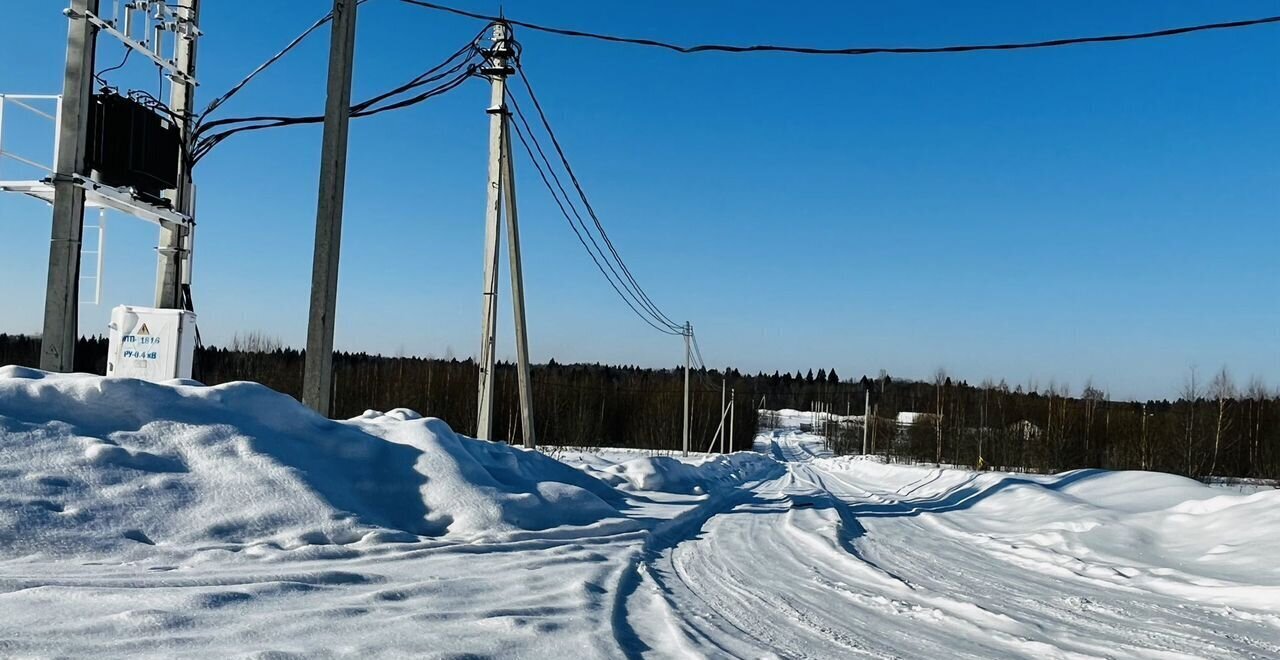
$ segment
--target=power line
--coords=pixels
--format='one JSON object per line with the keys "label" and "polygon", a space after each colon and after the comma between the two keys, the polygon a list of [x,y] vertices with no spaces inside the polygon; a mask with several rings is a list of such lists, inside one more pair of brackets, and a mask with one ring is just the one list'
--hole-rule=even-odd
{"label": "power line", "polygon": [[1206,31],[1240,28],[1280,22],[1280,16],[1273,16],[1125,34],[1062,38],[1042,41],[926,47],[862,47],[828,48],[775,45],[740,45],[706,44],[687,46],[650,39],[624,37],[541,25],[499,16],[476,13],[420,0],[400,0],[407,4],[489,22],[500,22],[550,34],[665,49],[683,54],[710,52],[741,53],[756,52],[770,52],[815,55],[855,56],[885,54],[930,54],[1037,49],[1084,44],[1121,42],[1174,36]]}
{"label": "power line", "polygon": [[[199,116],[200,122],[224,103],[240,91],[259,74],[268,68],[286,55],[315,31],[333,19],[333,14],[331,10],[323,16],[293,40],[280,51],[269,58],[226,92],[213,100]],[[357,5],[362,4],[368,0],[358,0]]]}
{"label": "power line", "polygon": [[706,370],[706,365],[701,352],[700,347],[695,334],[691,333],[691,337],[696,357],[701,369]]}
{"label": "power line", "polygon": [[[351,106],[351,112],[356,113],[364,112],[372,106],[383,100],[412,89],[437,81],[457,72],[471,60],[464,60],[455,64],[452,68],[442,73],[436,73],[453,62],[463,53],[470,49],[474,48],[474,44],[469,44],[461,50],[455,53],[442,63],[420,74],[408,82],[398,87]],[[195,134],[200,135],[212,129],[227,125],[260,121],[283,121],[307,119],[314,117],[272,116],[252,116],[216,120],[203,124]]]}
{"label": "power line", "polygon": [[[599,244],[585,222],[535,135],[517,100],[508,91],[508,100],[512,103],[513,114],[524,127],[523,133],[518,126],[513,126],[539,172],[543,174],[542,164],[547,167],[543,179],[562,212],[582,244],[616,292],[626,300],[629,306],[653,327],[668,334],[677,335],[682,334],[682,329],[668,324],[644,302],[645,298],[631,288]],[[533,149],[525,141],[524,132],[528,133]],[[546,175],[547,173],[557,189],[552,189]],[[589,247],[583,238],[583,234],[591,242]],[[601,260],[608,269],[607,274],[601,266]]]}
{"label": "power line", "polygon": [[[407,82],[387,92],[382,93],[351,106],[351,117],[362,118],[415,105],[435,96],[441,95],[461,85],[478,70],[476,39],[480,37],[479,33],[475,38],[450,56],[443,62],[416,76]],[[215,146],[231,136],[239,133],[295,125],[322,123],[323,115],[305,116],[258,116],[222,119],[205,123],[196,133],[198,143],[194,152],[194,161],[200,160]],[[404,93],[442,80],[446,81],[417,95],[380,106],[377,104]],[[204,136],[212,129],[240,124],[242,125]]]}
{"label": "power line", "polygon": [[[535,139],[531,133],[528,138],[517,123],[513,122],[510,125],[534,166],[578,240],[590,256],[597,269],[628,307],[644,322],[660,332],[677,336],[683,334],[657,324],[648,314],[641,311],[623,291],[600,262],[600,259],[589,246],[565,205],[569,200],[562,201],[542,165],[538,160],[533,149],[529,144],[529,140]],[[521,115],[520,119],[528,128],[528,124]]]}
{"label": "power line", "polygon": [[[628,289],[633,291],[641,305],[647,309],[659,322],[674,330],[682,330],[683,326],[675,322],[658,307],[637,281],[609,237],[587,196],[550,124],[548,119],[523,69],[517,60],[517,73],[532,101],[543,126],[560,160],[587,212],[613,258],[621,269],[629,284]],[[512,97],[513,105],[518,112],[518,105]]]}
{"label": "power line", "polygon": [[[324,121],[324,116],[308,116],[304,117],[290,117],[270,118],[270,123],[241,126],[208,136],[202,140],[195,153],[194,159],[196,163],[210,152],[212,148],[227,138],[238,133],[288,126],[320,123]],[[368,117],[416,104],[455,89],[471,77],[474,72],[474,66],[448,82],[419,95],[384,107],[351,112],[351,118],[359,118]]]}

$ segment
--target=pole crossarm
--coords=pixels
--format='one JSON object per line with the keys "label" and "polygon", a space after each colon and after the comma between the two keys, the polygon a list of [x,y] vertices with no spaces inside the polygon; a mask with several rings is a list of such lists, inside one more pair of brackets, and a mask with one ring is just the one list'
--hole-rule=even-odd
{"label": "pole crossarm", "polygon": [[[160,53],[163,43],[148,44],[138,41],[116,27],[116,21],[105,20],[94,11],[85,11],[82,15],[91,24],[99,30],[116,38],[129,48],[145,56],[168,73],[171,80],[185,84],[199,85],[193,74],[185,70],[178,61],[177,55],[171,59],[163,57]],[[157,41],[161,41],[164,31],[173,31],[178,39],[193,40],[202,34],[195,25],[191,17],[179,17],[174,14],[171,20],[158,19],[155,33]],[[78,14],[72,10],[67,10],[68,17],[77,18]]]}

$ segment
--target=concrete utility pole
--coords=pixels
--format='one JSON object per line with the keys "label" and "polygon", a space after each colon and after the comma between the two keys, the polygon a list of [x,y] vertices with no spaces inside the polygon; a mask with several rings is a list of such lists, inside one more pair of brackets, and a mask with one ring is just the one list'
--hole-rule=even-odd
{"label": "concrete utility pole", "polygon": [[305,404],[326,417],[330,415],[332,404],[333,352],[338,274],[353,70],[357,11],[357,0],[334,0],[325,115],[322,147],[308,332],[304,371],[303,400]]}
{"label": "concrete utility pole", "polygon": [[[504,123],[503,142],[504,175],[503,179],[507,213],[508,253],[510,263],[513,312],[516,337],[517,363],[522,435],[524,447],[531,449],[536,448],[536,442],[532,404],[530,372],[520,240],[517,210],[513,156],[509,131]],[[504,115],[504,122],[508,120]]]}
{"label": "concrete utility pole", "polygon": [[687,456],[689,451],[690,443],[690,420],[689,416],[690,402],[690,388],[691,342],[692,333],[691,324],[687,321],[684,334],[685,346],[685,370],[684,387],[683,424],[683,455]]}
{"label": "concrete utility pole", "polygon": [[[736,415],[736,392],[731,389],[729,407],[729,430],[728,434],[729,440],[728,447],[733,447],[731,446],[733,436],[734,422]],[[721,454],[725,454],[726,445],[724,436],[721,437]]]}
{"label": "concrete utility pole", "polygon": [[485,229],[482,335],[478,364],[479,368],[476,438],[488,440],[492,435],[492,418],[493,400],[496,383],[496,334],[499,256],[499,242],[501,230],[502,182],[504,134],[506,125],[505,89],[508,72],[507,61],[508,49],[506,25],[494,24],[492,33],[493,48],[487,68],[483,71],[491,80],[491,102],[487,111],[490,117],[488,185],[487,192]]}
{"label": "concrete utility pole", "polygon": [[[177,190],[169,196],[175,210],[188,217],[194,216],[194,186],[191,176],[191,166],[186,155],[190,152],[190,143],[195,86],[193,82],[195,76],[200,0],[178,0],[177,10],[179,18],[186,22],[175,35],[176,43],[175,65],[190,77],[186,81],[178,76],[172,76],[170,108],[181,121],[178,126],[182,146],[179,158],[180,172]],[[177,309],[183,307],[182,283],[190,283],[190,249],[188,236],[194,229],[162,222],[158,242],[155,307]]]}
{"label": "concrete utility pole", "polygon": [[74,356],[78,332],[78,312],[81,246],[85,200],[85,191],[73,183],[73,177],[84,172],[87,143],[88,117],[91,101],[97,30],[86,17],[87,12],[98,13],[99,0],[73,0],[68,11],[69,24],[62,100],[59,112],[59,132],[53,186],[54,190],[53,215],[41,349],[40,367],[46,371],[69,372],[74,369]]}
{"label": "concrete utility pole", "polygon": [[868,384],[865,391],[864,418],[864,422],[863,445],[862,452],[865,456],[868,452],[869,431],[871,423],[871,389]]}
{"label": "concrete utility pole", "polygon": [[725,415],[727,411],[726,405],[727,377],[722,377],[722,395],[721,408],[722,412],[721,421],[721,428],[717,430],[717,433],[720,437],[720,453],[723,453],[724,440],[723,429],[723,423]]}

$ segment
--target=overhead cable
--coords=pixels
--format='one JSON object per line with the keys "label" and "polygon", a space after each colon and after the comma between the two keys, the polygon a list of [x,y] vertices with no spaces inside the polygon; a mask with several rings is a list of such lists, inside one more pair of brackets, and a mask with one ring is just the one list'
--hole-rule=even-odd
{"label": "overhead cable", "polygon": [[[591,258],[597,269],[628,307],[644,322],[660,332],[672,335],[681,335],[682,333],[665,327],[653,319],[651,314],[641,311],[632,300],[619,286],[609,274],[596,252],[592,250],[583,234],[565,206],[567,199],[562,201],[543,166],[538,160],[534,148],[530,146],[529,140],[534,138],[531,133],[527,139],[525,133],[514,121],[509,124],[534,166],[578,240]],[[526,120],[525,127],[529,127]]]}
{"label": "overhead cable", "polygon": [[[393,89],[351,106],[351,113],[359,113],[384,100],[407,91],[439,80],[460,70],[469,60],[464,59],[460,62],[454,62],[462,55],[470,51],[474,54],[475,46],[473,41],[454,53],[443,62],[419,74],[409,81]],[[277,121],[302,118],[298,117],[267,116],[251,116],[213,120],[202,125],[196,130],[197,137],[215,128],[233,124],[272,120]],[[455,65],[442,73],[437,73],[451,64]]]}
{"label": "overhead cable", "polygon": [[1119,42],[1168,37],[1199,32],[1240,28],[1280,22],[1280,16],[1275,16],[1164,29],[1134,33],[1062,38],[1040,41],[924,47],[852,47],[830,48],[777,45],[734,45],[716,44],[682,45],[651,39],[625,37],[542,25],[500,16],[477,13],[421,0],[400,0],[407,4],[484,21],[504,23],[536,31],[564,36],[664,49],[683,54],[710,52],[738,53],[769,52],[814,55],[857,56],[887,54],[933,54],[1036,49],[1085,44]]}
{"label": "overhead cable", "polygon": [[670,325],[647,304],[642,293],[637,293],[615,266],[615,262],[602,248],[575,205],[550,160],[534,134],[533,130],[515,98],[508,90],[508,98],[515,118],[524,125],[524,131],[512,124],[523,142],[525,132],[529,135],[532,149],[525,143],[526,150],[541,174],[545,164],[546,172],[544,178],[550,192],[581,242],[605,277],[624,300],[635,301],[631,308],[643,317],[648,317],[652,326],[666,333],[675,335],[682,334],[682,329]]}
{"label": "overhead cable", "polygon": [[[226,92],[212,101],[199,116],[199,121],[201,121],[242,89],[258,75],[281,59],[319,28],[333,20],[333,12],[330,11],[299,35],[281,50],[272,56],[252,71],[248,75]],[[368,0],[357,0],[356,6],[363,4]]]}
{"label": "overhead cable", "polygon": [[705,370],[706,368],[705,362],[702,355],[700,347],[697,341],[696,334],[690,333],[695,354],[698,363],[701,369]]}
{"label": "overhead cable", "polygon": [[[532,101],[544,129],[551,140],[552,144],[584,207],[613,258],[625,276],[627,288],[633,291],[641,305],[647,309],[660,323],[683,333],[683,325],[675,322],[658,307],[636,279],[614,245],[588,198],[582,185],[572,167],[563,148],[555,134],[522,66],[517,66],[517,73]],[[517,110],[518,106],[511,97]]]}
{"label": "overhead cable", "polygon": [[[477,51],[473,40],[442,63],[420,74],[398,87],[351,106],[350,110],[352,118],[368,117],[414,105],[457,88],[476,73],[479,67],[476,55]],[[223,119],[209,122],[199,128],[196,136],[198,140],[194,153],[194,161],[199,161],[215,146],[231,136],[239,133],[295,125],[320,123],[324,121],[324,115],[303,116],[259,116]],[[418,94],[389,103],[383,103],[397,96],[433,83],[438,84]],[[219,132],[209,133],[216,128],[224,128]]]}

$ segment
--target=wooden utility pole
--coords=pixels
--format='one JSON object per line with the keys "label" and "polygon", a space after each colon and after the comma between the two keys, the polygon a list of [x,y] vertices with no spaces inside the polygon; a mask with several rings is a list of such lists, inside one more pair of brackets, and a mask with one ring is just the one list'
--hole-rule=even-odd
{"label": "wooden utility pole", "polygon": [[69,21],[63,91],[59,114],[59,134],[53,183],[53,215],[41,349],[40,367],[46,371],[69,372],[74,369],[74,356],[78,332],[78,311],[81,249],[85,191],[74,183],[74,176],[84,173],[89,113],[92,97],[92,84],[95,62],[97,30],[88,19],[87,13],[98,13],[99,0],[73,0],[67,13]]}
{"label": "wooden utility pole", "polygon": [[352,83],[357,11],[357,0],[334,0],[325,115],[322,147],[308,332],[304,371],[303,402],[325,417],[332,413],[333,352],[336,304]]}
{"label": "wooden utility pole", "polygon": [[[189,218],[194,216],[194,185],[192,179],[192,165],[188,156],[191,152],[191,134],[194,105],[195,79],[200,0],[178,0],[177,11],[182,22],[174,36],[176,54],[174,64],[188,77],[172,76],[170,107],[174,115],[179,118],[178,127],[180,143],[178,187],[170,197],[175,211]],[[179,309],[183,307],[182,283],[190,283],[191,254],[189,234],[194,231],[194,221],[189,228],[161,221],[157,254],[157,266],[155,306],[159,308]]]}

